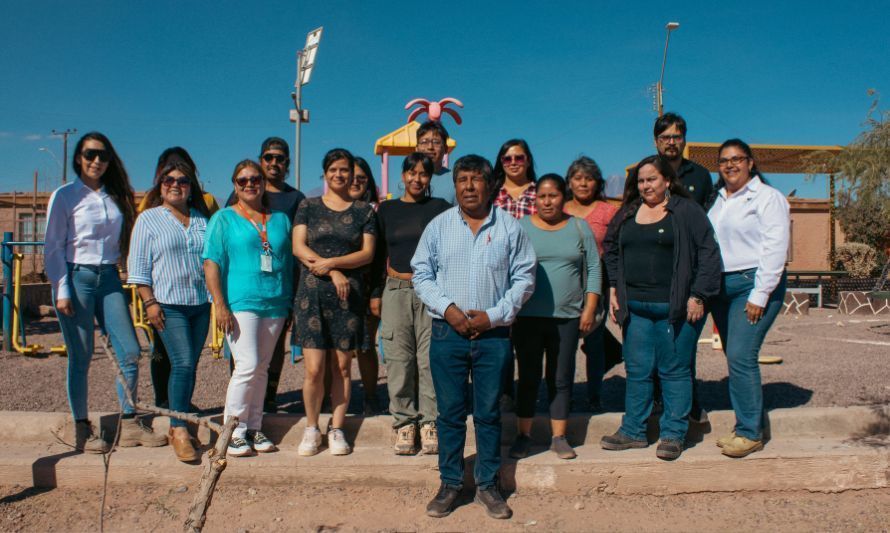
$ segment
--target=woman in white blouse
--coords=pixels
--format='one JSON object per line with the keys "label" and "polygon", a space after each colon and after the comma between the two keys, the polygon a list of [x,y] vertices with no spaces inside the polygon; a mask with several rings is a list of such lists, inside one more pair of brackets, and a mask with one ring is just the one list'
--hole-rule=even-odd
{"label": "woman in white blouse", "polygon": [[730,139],[721,146],[718,153],[719,178],[715,200],[708,214],[715,231],[721,252],[724,272],[720,295],[713,300],[711,310],[728,360],[730,397],[736,416],[736,424],[733,432],[717,440],[717,444],[728,457],[743,457],[763,448],[763,400],[758,357],[764,338],[782,307],[785,293],[785,268],[790,232],[790,207],[783,194],[766,184],[756,166],[750,146],[738,139]]}
{"label": "woman in white blouse", "polygon": [[[135,398],[140,350],[118,272],[118,264],[126,255],[135,218],[134,198],[126,170],[108,138],[99,132],[90,132],[81,138],[74,149],[73,168],[79,178],[57,189],[50,198],[45,239],[45,270],[52,284],[54,301],[68,355],[67,384],[69,402],[75,422],[75,445],[78,450],[97,453],[107,452],[110,446],[95,431],[88,420],[88,372],[94,348],[95,320],[108,335],[131,393]],[[166,436],[155,434],[136,417],[134,406],[128,403],[123,387],[118,383],[118,395],[123,415],[119,445],[124,446],[161,446],[167,443]]]}

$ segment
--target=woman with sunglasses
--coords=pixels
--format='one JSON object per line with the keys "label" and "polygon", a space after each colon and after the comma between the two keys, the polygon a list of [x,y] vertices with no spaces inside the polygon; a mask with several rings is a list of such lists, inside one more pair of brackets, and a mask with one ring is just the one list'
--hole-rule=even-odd
{"label": "woman with sunglasses", "polygon": [[434,170],[434,163],[426,154],[416,152],[406,157],[402,166],[403,195],[399,198],[381,203],[378,213],[380,228],[380,239],[374,265],[374,286],[372,292],[372,312],[381,318],[381,342],[386,358],[390,411],[393,416],[394,449],[395,455],[413,455],[418,453],[417,442],[419,433],[420,451],[425,454],[438,454],[438,440],[436,428],[437,408],[429,356],[432,322],[426,307],[414,292],[410,262],[424,230],[431,220],[452,206],[445,199],[430,197],[430,185]]}
{"label": "woman with sunglasses", "polygon": [[550,449],[561,459],[572,459],[577,456],[566,438],[579,336],[588,335],[594,326],[596,309],[602,286],[600,260],[593,234],[585,222],[563,212],[567,191],[565,180],[557,174],[546,174],[537,182],[536,214],[522,219],[520,224],[528,235],[538,260],[537,264],[535,292],[523,306],[512,329],[512,337],[516,348],[519,378],[516,409],[517,421],[517,437],[509,452],[511,457],[520,459],[528,456],[532,441],[530,435],[540,383],[546,358],[546,380],[552,436]]}
{"label": "woman with sunglasses", "polygon": [[719,177],[713,204],[708,213],[720,243],[723,268],[722,282],[719,294],[713,301],[711,311],[722,342],[729,369],[729,394],[737,418],[734,430],[716,441],[723,454],[732,457],[743,457],[763,448],[763,401],[758,356],[765,337],[783,305],[786,280],[785,265],[790,236],[790,211],[788,201],[782,193],[767,184],[757,167],[750,146],[738,139],[730,139],[723,143],[718,152]]}
{"label": "woman with sunglasses", "polygon": [[[586,222],[592,230],[600,258],[604,252],[603,245],[608,225],[619,209],[607,202],[605,195],[605,181],[599,166],[592,158],[582,156],[571,163],[566,174],[569,188],[569,199],[565,204],[565,212]],[[601,395],[602,380],[605,369],[605,350],[604,345],[605,335],[611,335],[606,328],[606,320],[599,320],[592,331],[583,340],[582,349],[586,359],[586,368],[588,403],[589,410],[595,413],[602,412]],[[598,305],[599,309],[608,309],[608,291],[603,291]],[[604,274],[603,279],[603,287],[608,288],[608,282]]]}
{"label": "woman with sunglasses", "polygon": [[689,423],[688,417],[692,406],[692,365],[698,338],[705,321],[704,302],[718,293],[720,282],[720,254],[711,225],[701,208],[689,196],[669,162],[661,156],[650,156],[639,162],[627,178],[623,205],[610,224],[605,241],[605,258],[610,286],[610,317],[622,329],[624,336],[623,352],[627,377],[625,411],[619,431],[601,439],[601,448],[608,450],[622,450],[647,447],[646,424],[653,407],[653,375],[660,378],[664,408],[659,422],[660,440],[655,455],[662,460],[674,460],[682,454]]}
{"label": "woman with sunglasses", "polygon": [[377,228],[375,212],[369,203],[352,199],[349,191],[354,175],[355,159],[345,148],[329,150],[322,163],[327,190],[323,196],[303,200],[294,221],[293,250],[301,264],[300,279],[294,304],[297,335],[303,349],[305,369],[303,392],[307,424],[298,452],[302,457],[318,454],[321,441],[318,420],[324,389],[324,369],[327,351],[334,351],[330,363],[333,378],[331,387],[332,411],[331,427],[328,432],[328,446],[332,455],[345,455],[352,452],[343,432],[350,395],[352,352],[360,348],[363,342],[367,304],[363,287],[363,267],[372,262]]}
{"label": "woman with sunglasses", "polygon": [[232,177],[238,202],[216,213],[210,221],[206,231],[203,256],[206,281],[212,297],[217,326],[224,331],[235,363],[226,394],[225,417],[237,416],[239,422],[227,452],[237,457],[274,451],[276,447],[262,432],[263,402],[267,384],[269,363],[287,316],[290,312],[293,276],[293,258],[290,247],[291,225],[286,213],[270,210],[265,199],[265,180],[259,164],[251,160],[244,160],[236,165]]}
{"label": "woman with sunglasses", "polygon": [[[72,168],[79,178],[57,189],[50,198],[45,237],[45,268],[52,285],[53,297],[68,355],[67,384],[69,402],[75,423],[75,448],[82,451],[101,453],[109,451],[109,444],[97,435],[88,418],[88,372],[94,349],[94,333],[96,320],[108,335],[131,394],[135,399],[140,350],[119,276],[118,265],[129,249],[131,231],[136,217],[133,192],[124,166],[108,138],[101,133],[91,132],[83,136],[75,145]],[[122,413],[120,446],[161,446],[167,443],[166,437],[155,433],[136,417],[134,406],[129,403],[122,385],[118,382],[117,391]]]}
{"label": "woman with sunglasses", "polygon": [[[150,364],[150,369],[156,407],[170,408],[168,390],[171,373],[171,363],[160,335],[155,331],[153,347]],[[153,182],[156,187],[161,178],[163,170],[168,164],[177,163],[182,163],[190,167],[197,178],[199,174],[196,165],[187,150],[179,146],[174,146],[164,150],[158,158],[154,175]],[[220,209],[214,196],[210,193],[202,191],[203,200],[207,210],[207,219]],[[153,206],[149,206],[149,194],[145,194],[137,207],[137,216]],[[154,197],[152,201],[158,198]]]}
{"label": "woman with sunglasses", "polygon": [[[356,351],[356,358],[364,392],[363,411],[364,416],[372,416],[378,414],[380,410],[377,395],[377,388],[379,368],[379,361],[375,346],[375,337],[379,323],[379,318],[373,314],[369,303],[366,319],[365,334],[361,349]],[[364,158],[355,156],[354,177],[349,190],[350,196],[353,200],[367,202],[377,212],[380,199],[379,192],[370,167]],[[371,286],[370,273],[367,273],[363,286],[367,292],[366,299],[370,300],[370,290]],[[326,378],[326,390],[330,390],[330,375],[328,371]]]}
{"label": "woman with sunglasses", "polygon": [[[194,387],[198,360],[207,337],[210,310],[202,265],[202,257],[208,214],[194,168],[183,161],[175,161],[164,166],[154,187],[146,196],[146,210],[139,215],[134,227],[128,264],[128,282],[137,286],[149,322],[163,342],[171,367],[168,385],[169,407],[177,412],[189,412]],[[185,422],[171,417],[168,438],[179,461],[190,462],[198,458]]]}

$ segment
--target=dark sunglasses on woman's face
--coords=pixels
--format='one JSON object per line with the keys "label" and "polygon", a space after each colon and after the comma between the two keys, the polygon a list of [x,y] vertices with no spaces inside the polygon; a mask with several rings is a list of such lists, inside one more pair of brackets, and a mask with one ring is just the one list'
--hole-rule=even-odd
{"label": "dark sunglasses on woman's face", "polygon": [[163,178],[161,183],[165,186],[170,187],[175,184],[181,187],[191,186],[190,178],[184,176],[182,177],[176,177],[167,175]]}
{"label": "dark sunglasses on woman's face", "polygon": [[515,163],[517,164],[521,164],[525,163],[526,159],[526,155],[517,155],[513,156],[509,155],[504,155],[506,156],[502,156],[501,161],[505,164],[511,164]]}
{"label": "dark sunglasses on woman's face", "polygon": [[110,159],[110,153],[106,150],[88,149],[84,149],[81,153],[82,158],[87,161],[94,161],[97,157],[100,162],[107,163]]}
{"label": "dark sunglasses on woman's face", "polygon": [[235,179],[235,183],[242,188],[246,187],[248,184],[252,185],[256,185],[260,184],[264,179],[260,176],[242,176]]}
{"label": "dark sunglasses on woman's face", "polygon": [[267,153],[262,156],[263,161],[270,163],[274,162],[279,163],[285,163],[288,159],[288,157],[280,154],[275,154]]}

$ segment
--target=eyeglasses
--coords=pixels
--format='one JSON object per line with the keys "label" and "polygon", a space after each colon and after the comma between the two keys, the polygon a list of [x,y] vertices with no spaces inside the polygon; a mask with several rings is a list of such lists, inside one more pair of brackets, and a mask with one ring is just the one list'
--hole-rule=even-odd
{"label": "eyeglasses", "polygon": [[658,140],[664,143],[668,143],[673,142],[678,143],[684,139],[684,135],[680,134],[662,134],[657,136]]}
{"label": "eyeglasses", "polygon": [[277,163],[284,163],[288,161],[288,157],[284,155],[278,154],[267,153],[262,156],[263,161],[270,163],[274,162]]}
{"label": "eyeglasses", "polygon": [[88,149],[84,149],[81,153],[82,158],[87,161],[94,161],[98,158],[99,162],[107,163],[110,159],[110,153],[106,150]]}
{"label": "eyeglasses", "polygon": [[527,159],[526,155],[516,155],[514,156],[506,155],[501,157],[502,163],[507,164],[521,164],[525,163]]}
{"label": "eyeglasses", "polygon": [[252,185],[256,185],[260,184],[263,180],[262,176],[258,176],[243,176],[239,177],[234,180],[237,185],[242,188],[245,188],[248,184]]}
{"label": "eyeglasses", "polygon": [[191,182],[189,178],[184,176],[182,177],[176,177],[168,175],[163,177],[162,182],[161,180],[162,185],[169,187],[173,186],[174,184],[183,187],[190,186]]}
{"label": "eyeglasses", "polygon": [[719,167],[727,166],[729,165],[736,166],[750,159],[746,156],[735,156],[730,158],[719,158],[717,161]]}
{"label": "eyeglasses", "polygon": [[439,139],[425,139],[417,142],[418,147],[424,146],[439,147],[443,146],[443,141]]}

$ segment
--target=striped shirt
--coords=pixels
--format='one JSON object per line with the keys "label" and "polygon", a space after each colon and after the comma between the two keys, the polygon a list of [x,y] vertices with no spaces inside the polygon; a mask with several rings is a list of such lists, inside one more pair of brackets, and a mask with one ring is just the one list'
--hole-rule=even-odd
{"label": "striped shirt", "polygon": [[208,292],[206,288],[202,257],[207,219],[196,210],[191,209],[188,229],[165,207],[155,207],[145,211],[137,218],[132,235],[128,263],[128,283],[150,286],[159,303],[171,305],[200,305],[208,302]]}
{"label": "striped shirt", "polygon": [[493,207],[475,236],[462,215],[459,207],[453,207],[434,218],[424,231],[411,262],[415,292],[428,307],[432,318],[443,318],[445,311],[452,303],[465,312],[471,310],[482,310],[486,312],[492,327],[507,326],[513,322],[523,304],[534,293],[536,257],[528,237],[516,220],[503,210]]}

